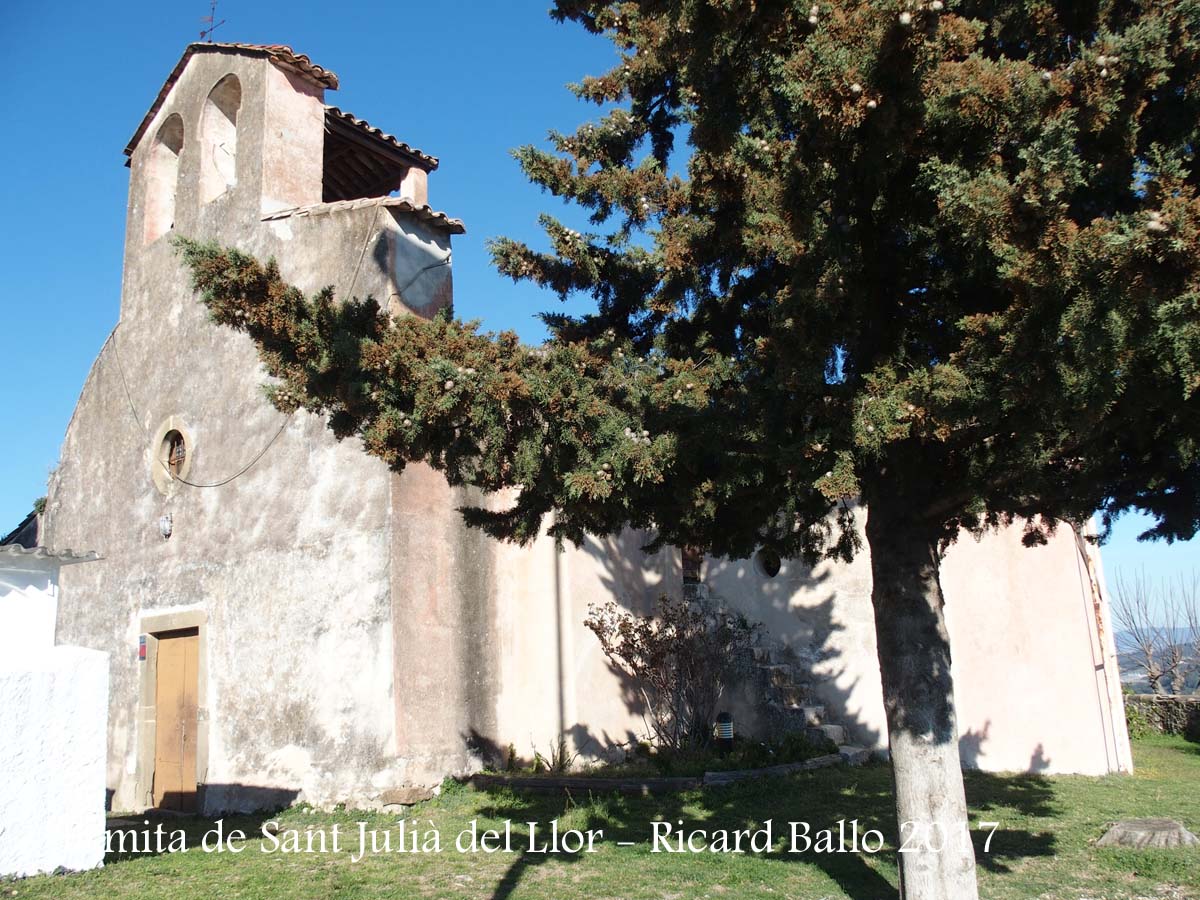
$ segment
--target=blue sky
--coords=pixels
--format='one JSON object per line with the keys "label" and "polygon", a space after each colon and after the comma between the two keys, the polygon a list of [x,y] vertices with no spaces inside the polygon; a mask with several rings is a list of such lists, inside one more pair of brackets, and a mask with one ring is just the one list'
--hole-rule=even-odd
{"label": "blue sky", "polygon": [[[0,534],[17,524],[43,489],[87,370],[117,318],[128,172],[121,151],[187,43],[196,39],[208,2],[10,2],[0,20],[9,95],[7,137],[0,145],[0,202],[6,214],[0,219],[0,354],[5,376],[6,412],[0,434]],[[527,182],[508,152],[520,144],[542,142],[551,127],[569,131],[596,112],[573,98],[564,85],[610,66],[612,46],[572,25],[556,25],[547,14],[547,0],[495,2],[375,3],[253,2],[225,0],[218,7],[218,40],[288,44],[339,75],[342,87],[326,99],[442,159],[430,182],[430,204],[466,221],[468,233],[454,240],[455,295],[458,314],[535,339],[543,333],[533,315],[558,301],[529,285],[514,285],[490,268],[484,240],[503,234],[540,243],[537,214],[549,210],[579,228],[580,217]],[[1144,567],[1153,575],[1189,570],[1196,564],[1197,544],[1139,545],[1134,537],[1146,526],[1131,516],[1124,518],[1105,554],[1106,569]]]}

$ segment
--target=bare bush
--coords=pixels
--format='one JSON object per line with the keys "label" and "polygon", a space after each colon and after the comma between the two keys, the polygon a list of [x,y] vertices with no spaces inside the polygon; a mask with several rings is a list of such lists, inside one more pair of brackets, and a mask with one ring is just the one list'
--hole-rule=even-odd
{"label": "bare bush", "polygon": [[1165,581],[1155,586],[1142,570],[1130,576],[1123,573],[1117,576],[1112,602],[1113,615],[1119,626],[1128,633],[1133,645],[1130,651],[1137,669],[1144,673],[1151,691],[1156,694],[1185,693],[1190,682],[1196,681],[1193,690],[1200,691],[1200,575],[1181,576],[1175,581]]}
{"label": "bare bush", "polygon": [[716,705],[727,688],[746,672],[752,659],[753,638],[760,626],[749,623],[742,615],[718,611],[704,604],[672,599],[660,596],[654,615],[637,616],[610,602],[601,607],[591,606],[585,624],[597,637],[610,663],[629,676],[644,701],[648,728],[657,746],[679,751],[705,745],[711,740]]}

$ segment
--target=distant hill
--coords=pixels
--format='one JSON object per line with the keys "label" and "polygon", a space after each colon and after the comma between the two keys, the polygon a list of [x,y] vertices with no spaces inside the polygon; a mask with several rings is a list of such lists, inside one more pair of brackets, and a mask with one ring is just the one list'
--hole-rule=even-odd
{"label": "distant hill", "polygon": [[[1114,636],[1122,685],[1136,693],[1150,693],[1150,688],[1143,670],[1139,667],[1140,655],[1136,643],[1128,632],[1116,632]],[[1185,666],[1192,672],[1187,685],[1174,687],[1177,692],[1185,693],[1194,688],[1200,661],[1193,658],[1193,647],[1190,630],[1185,628],[1176,628],[1171,635],[1184,652]]]}
{"label": "distant hill", "polygon": [[[1137,651],[1137,645],[1129,631],[1116,631],[1113,636],[1118,655]],[[1190,645],[1191,639],[1190,629],[1183,627],[1172,629],[1171,639],[1174,643],[1182,645]]]}

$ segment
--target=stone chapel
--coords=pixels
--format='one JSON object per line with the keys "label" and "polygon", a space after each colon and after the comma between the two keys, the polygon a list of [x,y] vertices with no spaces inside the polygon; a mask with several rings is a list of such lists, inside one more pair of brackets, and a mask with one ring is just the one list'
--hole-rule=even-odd
{"label": "stone chapel", "polygon": [[[305,413],[281,415],[262,396],[263,373],[249,338],[210,323],[169,240],[173,233],[218,241],[279,262],[283,277],[306,291],[332,285],[340,296],[373,294],[395,315],[432,315],[452,300],[451,242],[465,225],[429,205],[430,180],[439,160],[328,102],[338,77],[300,53],[279,45],[199,43],[187,47],[127,145],[130,184],[119,322],[97,355],[67,430],[41,523],[40,544],[95,549],[102,559],[62,571],[56,640],[111,654],[107,779],[114,809],[255,810],[293,801],[381,807],[399,790],[471,771],[511,744],[525,758],[563,738],[584,758],[599,757],[642,732],[641,716],[583,622],[589,604],[611,600],[645,611],[659,594],[679,595],[684,581],[679,551],[643,554],[644,534],[621,533],[558,553],[548,538],[524,548],[500,543],[464,526],[456,509],[469,499],[430,469],[413,465],[399,477]],[[964,764],[989,769],[1102,774],[1131,768],[1102,572],[1096,550],[1062,527],[1046,547],[1025,548],[1018,529],[957,541],[943,567]],[[765,555],[741,561],[701,560],[698,575],[709,597],[767,626],[762,665],[791,670],[798,692],[780,707],[850,749],[884,750],[887,742],[873,630],[870,565],[865,551],[853,562],[809,567]]]}

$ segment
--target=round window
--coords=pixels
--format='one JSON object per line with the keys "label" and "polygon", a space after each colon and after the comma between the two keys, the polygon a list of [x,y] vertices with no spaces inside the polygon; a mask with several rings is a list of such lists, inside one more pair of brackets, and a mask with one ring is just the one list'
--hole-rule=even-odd
{"label": "round window", "polygon": [[159,462],[172,479],[181,478],[187,459],[187,452],[186,441],[180,431],[172,429],[163,438],[159,452]]}
{"label": "round window", "polygon": [[159,425],[146,452],[146,458],[154,486],[165,496],[170,496],[188,477],[194,461],[194,443],[192,434],[179,417],[170,416]]}
{"label": "round window", "polygon": [[781,569],[782,561],[778,552],[769,548],[761,548],[754,557],[755,567],[760,574],[766,577],[771,578],[775,577]]}

